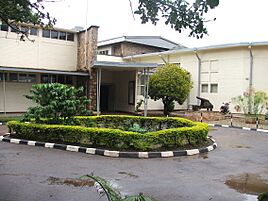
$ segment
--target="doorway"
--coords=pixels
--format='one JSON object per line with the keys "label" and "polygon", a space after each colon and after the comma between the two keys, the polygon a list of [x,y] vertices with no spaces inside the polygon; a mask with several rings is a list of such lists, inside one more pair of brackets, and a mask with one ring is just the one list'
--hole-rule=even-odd
{"label": "doorway", "polygon": [[114,110],[114,86],[112,85],[101,85],[100,96],[100,111],[103,112],[113,112]]}

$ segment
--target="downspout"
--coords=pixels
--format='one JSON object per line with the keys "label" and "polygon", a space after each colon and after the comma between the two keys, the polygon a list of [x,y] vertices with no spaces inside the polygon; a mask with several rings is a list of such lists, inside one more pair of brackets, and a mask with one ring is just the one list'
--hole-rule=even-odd
{"label": "downspout", "polygon": [[4,92],[3,97],[3,106],[4,114],[6,117],[6,82],[5,71],[3,71],[3,94]]}
{"label": "downspout", "polygon": [[253,59],[252,46],[250,42],[248,48],[249,49],[250,63],[249,81],[249,101],[248,105],[249,109],[248,113],[251,113],[252,111],[252,98],[253,82]]}
{"label": "downspout", "polygon": [[[194,52],[198,60],[198,76],[197,85],[198,83],[197,90],[197,96],[201,97],[200,96],[200,92],[201,80],[201,59],[197,52],[197,49],[195,49]],[[201,101],[197,100],[197,104],[199,104],[199,102]]]}

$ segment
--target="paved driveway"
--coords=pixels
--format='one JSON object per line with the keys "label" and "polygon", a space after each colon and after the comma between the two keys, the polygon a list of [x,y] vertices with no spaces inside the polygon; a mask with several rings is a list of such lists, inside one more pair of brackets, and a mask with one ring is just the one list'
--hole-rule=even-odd
{"label": "paved driveway", "polygon": [[[99,200],[96,191],[93,187],[76,187],[52,181],[63,181],[67,179],[74,179],[92,172],[109,180],[120,189],[123,194],[136,194],[140,192],[152,196],[159,201],[204,201],[208,200],[219,201],[236,201],[247,200],[244,195],[228,187],[224,182],[232,176],[247,175],[246,184],[251,180],[247,177],[255,176],[257,180],[268,181],[268,134],[234,129],[222,128],[212,129],[209,134],[215,138],[219,145],[217,149],[205,155],[164,159],[132,159],[108,158],[100,156],[95,156],[46,148],[18,145],[0,142],[0,201],[34,201],[39,200],[44,201],[48,200],[67,201],[92,201]],[[106,200],[105,197],[100,200]]]}

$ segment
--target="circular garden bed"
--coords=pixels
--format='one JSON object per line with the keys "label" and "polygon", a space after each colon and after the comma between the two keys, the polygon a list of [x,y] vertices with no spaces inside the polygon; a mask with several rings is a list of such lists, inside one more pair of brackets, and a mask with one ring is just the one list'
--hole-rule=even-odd
{"label": "circular garden bed", "polygon": [[111,150],[124,151],[149,151],[172,150],[177,150],[195,148],[206,146],[212,144],[208,137],[208,125],[203,123],[195,122],[181,118],[145,117],[117,115],[105,115],[101,116],[79,116],[74,119],[74,125],[57,125],[47,124],[43,119],[43,123],[39,124],[33,122],[29,123],[25,123],[16,121],[12,121],[8,122],[8,126],[11,132],[12,136],[22,139],[40,141],[59,143],[63,144],[78,145],[88,147],[103,148]]}

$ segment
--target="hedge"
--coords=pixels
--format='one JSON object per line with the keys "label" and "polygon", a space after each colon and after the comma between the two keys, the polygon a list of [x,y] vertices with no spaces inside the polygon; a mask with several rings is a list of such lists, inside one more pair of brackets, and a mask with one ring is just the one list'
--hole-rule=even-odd
{"label": "hedge", "polygon": [[[70,144],[95,147],[103,147],[107,149],[122,150],[127,150],[146,151],[158,149],[163,150],[181,148],[179,147],[193,146],[207,142],[208,127],[207,124],[200,123],[180,118],[143,117],[129,116],[122,116],[108,115],[106,116],[76,117],[78,126],[58,125],[53,125],[29,123],[25,123],[14,121],[8,122],[8,126],[11,131],[16,133],[16,137],[23,139],[42,141],[46,141],[58,143]],[[132,125],[134,122],[146,128],[151,128],[154,126],[158,129],[151,129],[157,131],[148,132],[144,134],[136,132],[126,131],[127,127]]]}

